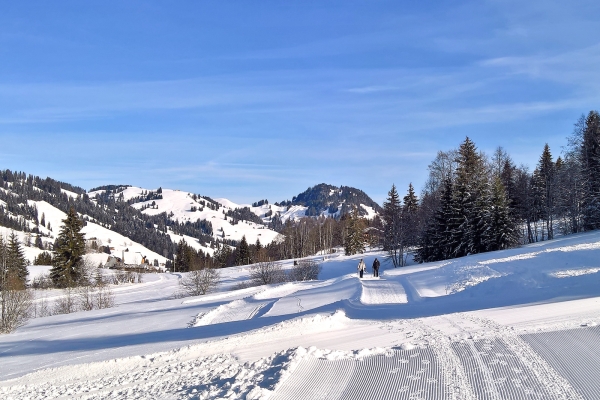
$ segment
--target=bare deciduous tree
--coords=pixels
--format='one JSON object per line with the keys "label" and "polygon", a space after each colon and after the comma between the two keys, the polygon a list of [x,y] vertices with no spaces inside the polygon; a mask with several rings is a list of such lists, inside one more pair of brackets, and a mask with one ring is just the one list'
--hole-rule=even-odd
{"label": "bare deciduous tree", "polygon": [[0,333],[9,333],[21,326],[25,324],[30,317],[30,313],[32,304],[32,292],[23,288],[19,279],[10,275],[5,277],[0,292]]}
{"label": "bare deciduous tree", "polygon": [[299,281],[316,280],[321,270],[321,265],[314,260],[301,260],[294,266],[290,272],[290,280],[295,281]]}
{"label": "bare deciduous tree", "polygon": [[280,263],[272,261],[262,261],[255,264],[250,267],[250,278],[256,285],[270,284],[282,282],[286,280],[286,277]]}
{"label": "bare deciduous tree", "polygon": [[109,286],[104,284],[99,284],[96,286],[96,290],[93,295],[94,299],[94,304],[96,308],[100,309],[109,308],[113,307],[115,302],[113,293]]}
{"label": "bare deciduous tree", "polygon": [[220,280],[220,274],[218,270],[213,268],[202,268],[204,269],[193,270],[186,274],[179,282],[181,288],[188,296],[194,296],[203,295],[215,289]]}
{"label": "bare deciduous tree", "polygon": [[74,312],[78,309],[76,300],[76,296],[74,294],[74,288],[68,287],[63,290],[63,296],[57,299],[54,304],[53,314],[66,314]]}
{"label": "bare deciduous tree", "polygon": [[89,311],[95,309],[94,298],[94,291],[95,291],[93,287],[89,285],[84,285],[86,286],[81,286],[77,288],[77,298],[79,305],[79,309],[85,311]]}
{"label": "bare deciduous tree", "polygon": [[35,313],[34,317],[36,318],[50,316],[51,314],[46,296],[44,294],[41,298],[37,299],[34,309],[34,313]]}

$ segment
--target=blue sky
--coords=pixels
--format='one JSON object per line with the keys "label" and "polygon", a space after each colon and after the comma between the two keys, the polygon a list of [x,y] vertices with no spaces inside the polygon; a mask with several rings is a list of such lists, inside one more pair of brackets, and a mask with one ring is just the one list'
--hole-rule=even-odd
{"label": "blue sky", "polygon": [[596,1],[341,1],[188,1],[168,2],[114,1],[2,2],[0,11],[0,167],[61,179],[88,189],[103,184],[128,184],[153,188],[163,186],[246,203],[266,198],[273,202],[290,198],[308,187],[322,182],[359,187],[381,203],[394,182],[403,193],[411,181],[419,190],[427,177],[427,166],[438,150],[456,148],[467,135],[486,153],[501,144],[517,162],[534,165],[546,141],[557,156],[580,114],[599,108],[600,94],[600,4]]}

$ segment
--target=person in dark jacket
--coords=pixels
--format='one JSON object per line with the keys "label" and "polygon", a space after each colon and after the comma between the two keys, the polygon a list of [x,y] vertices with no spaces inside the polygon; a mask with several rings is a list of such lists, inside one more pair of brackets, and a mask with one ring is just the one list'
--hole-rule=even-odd
{"label": "person in dark jacket", "polygon": [[373,276],[375,277],[379,277],[379,271],[380,263],[376,257],[375,259],[372,266],[373,270]]}

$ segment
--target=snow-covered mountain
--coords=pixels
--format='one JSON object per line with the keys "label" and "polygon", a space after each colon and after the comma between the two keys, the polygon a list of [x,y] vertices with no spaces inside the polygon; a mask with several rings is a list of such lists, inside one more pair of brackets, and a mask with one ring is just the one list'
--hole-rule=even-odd
{"label": "snow-covered mountain", "polygon": [[343,214],[350,212],[353,206],[357,206],[361,216],[371,219],[381,212],[381,207],[360,189],[344,186],[337,187],[323,183],[310,188],[289,200],[269,204],[267,200],[262,200],[251,204],[236,204],[225,198],[214,199],[226,207],[237,209],[247,208],[263,220],[267,224],[271,224],[276,216],[283,224],[288,220],[297,220],[306,216],[315,217],[321,216],[328,217],[338,217]]}
{"label": "snow-covered mountain", "polygon": [[152,189],[123,185],[106,185],[87,192],[81,188],[49,178],[44,179],[23,173],[6,170],[0,172],[2,180],[0,187],[0,233],[6,236],[13,230],[25,245],[26,256],[31,261],[43,251],[51,249],[68,210],[72,207],[87,222],[84,231],[86,239],[114,255],[127,258],[133,263],[144,256],[152,262],[163,264],[172,257],[177,244],[182,240],[197,250],[212,255],[219,242],[234,246],[245,236],[249,243],[259,241],[264,245],[272,242],[279,235],[278,230],[287,220],[296,220],[308,216],[312,217],[323,216],[338,217],[356,205],[362,215],[372,219],[381,210],[380,206],[359,189],[321,184],[313,187],[287,201],[271,204],[264,200],[251,204],[237,204],[225,198],[213,199],[207,196],[173,189]]}
{"label": "snow-covered mountain", "polygon": [[[244,235],[248,242],[253,243],[257,240],[266,245],[274,240],[278,233],[269,229],[256,217],[254,222],[246,219],[237,209],[244,208],[224,199],[220,201],[214,200],[209,197],[178,190],[166,189],[148,189],[130,186],[126,187],[122,186],[112,190],[112,196],[131,202],[131,206],[146,215],[155,216],[165,213],[170,220],[185,224],[200,221],[206,221],[210,223],[213,238],[217,240],[240,241]],[[212,254],[214,249],[196,238],[183,234],[177,234],[169,229],[168,234],[175,243],[179,242],[182,238],[193,247]],[[106,194],[107,188],[89,192],[89,196],[93,199]]]}

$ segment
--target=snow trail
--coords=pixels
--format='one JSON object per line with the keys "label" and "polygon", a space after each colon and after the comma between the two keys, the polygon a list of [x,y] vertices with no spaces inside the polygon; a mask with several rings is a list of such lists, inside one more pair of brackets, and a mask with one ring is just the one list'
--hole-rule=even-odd
{"label": "snow trail", "polygon": [[398,282],[391,280],[379,279],[381,280],[361,280],[362,287],[362,291],[360,299],[361,303],[369,305],[378,304],[400,304],[408,302],[407,296],[402,285]]}

